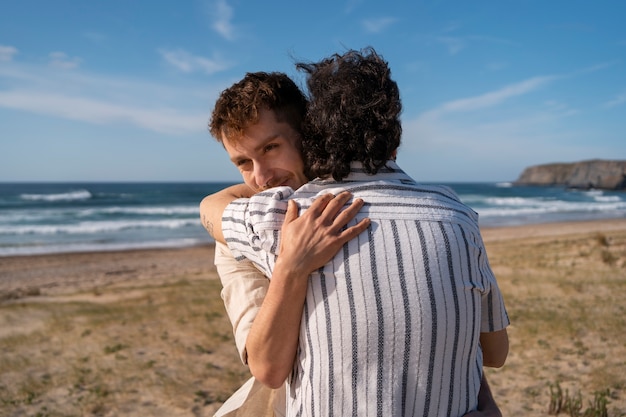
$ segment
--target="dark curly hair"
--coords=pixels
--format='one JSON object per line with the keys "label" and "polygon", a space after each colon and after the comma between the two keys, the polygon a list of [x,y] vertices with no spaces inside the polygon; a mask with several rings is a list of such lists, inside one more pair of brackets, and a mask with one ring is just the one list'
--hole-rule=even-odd
{"label": "dark curly hair", "polygon": [[273,110],[278,122],[288,123],[295,131],[300,133],[307,105],[306,97],[298,87],[286,74],[277,72],[257,72],[253,73],[247,73],[243,79],[222,92],[215,105],[209,124],[210,133],[221,143],[224,135],[235,142],[245,129],[258,122],[260,109],[266,109]]}
{"label": "dark curly hair", "polygon": [[399,117],[402,109],[399,91],[396,82],[391,79],[388,64],[372,47],[359,51],[351,50],[342,55],[336,54],[317,63],[297,63],[296,67],[307,74],[307,84],[309,92],[309,105],[303,128],[303,141],[302,146],[308,177],[332,177],[336,180],[341,180],[349,174],[351,161],[361,162],[366,173],[374,174],[395,156],[395,151],[399,147],[402,129]]}

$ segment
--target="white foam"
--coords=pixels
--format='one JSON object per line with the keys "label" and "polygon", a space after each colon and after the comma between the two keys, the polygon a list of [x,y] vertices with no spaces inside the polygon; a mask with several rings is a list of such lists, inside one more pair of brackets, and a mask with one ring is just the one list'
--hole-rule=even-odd
{"label": "white foam", "polygon": [[199,226],[199,220],[195,218],[191,219],[172,219],[150,220],[131,220],[109,221],[90,221],[80,222],[73,224],[60,224],[56,225],[52,224],[36,225],[4,225],[0,226],[0,235],[23,235],[30,234],[43,235],[66,234],[92,234],[112,232],[133,229],[176,229],[188,226]]}
{"label": "white foam", "polygon": [[64,193],[46,194],[21,194],[20,197],[25,200],[40,201],[63,201],[82,200],[86,200],[92,198],[92,194],[86,190],[77,190]]}

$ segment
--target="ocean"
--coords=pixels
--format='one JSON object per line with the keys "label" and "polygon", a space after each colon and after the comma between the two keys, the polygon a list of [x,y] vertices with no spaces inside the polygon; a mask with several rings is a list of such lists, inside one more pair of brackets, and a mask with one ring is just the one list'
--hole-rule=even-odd
{"label": "ocean", "polygon": [[[182,247],[211,243],[212,239],[200,224],[197,206],[204,196],[225,187],[230,183],[0,183],[0,256],[44,254],[52,253]],[[626,218],[626,192],[613,192],[597,190],[570,190],[559,187],[521,187],[506,183],[447,183],[463,201],[479,213],[481,227],[531,224],[553,222],[616,218]]]}

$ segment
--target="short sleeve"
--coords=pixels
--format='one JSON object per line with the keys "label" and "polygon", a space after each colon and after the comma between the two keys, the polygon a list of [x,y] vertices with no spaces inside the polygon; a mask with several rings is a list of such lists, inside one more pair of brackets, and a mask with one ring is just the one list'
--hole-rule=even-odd
{"label": "short sleeve", "polygon": [[496,278],[489,264],[485,248],[479,233],[477,239],[480,246],[479,265],[479,269],[484,288],[486,289],[482,296],[481,332],[493,332],[502,330],[508,326],[510,322],[505,306],[503,297],[498,285]]}

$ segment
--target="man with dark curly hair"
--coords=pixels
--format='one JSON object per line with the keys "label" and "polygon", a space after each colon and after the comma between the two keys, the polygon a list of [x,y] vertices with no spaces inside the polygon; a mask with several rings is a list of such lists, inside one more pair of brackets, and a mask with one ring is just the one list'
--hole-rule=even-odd
{"label": "man with dark curly hair", "polygon": [[[335,55],[316,64],[299,64],[307,74],[311,100],[302,138],[307,174],[319,177],[294,191],[289,187],[272,188],[248,199],[232,201],[239,193],[228,190],[205,199],[202,210],[210,225],[222,225],[212,231],[216,239],[225,237],[235,257],[252,259],[269,276],[279,270],[284,274],[300,278],[312,262],[297,253],[298,233],[306,223],[294,231],[295,201],[305,217],[309,211],[323,212],[323,205],[346,202],[346,190],[366,203],[350,225],[367,225],[367,231],[350,240],[331,261],[315,271],[308,280],[282,280],[285,292],[297,287],[295,305],[301,302],[302,322],[299,335],[285,332],[286,338],[278,338],[267,332],[267,346],[254,353],[265,357],[264,365],[252,370],[254,375],[269,386],[280,386],[289,373],[287,415],[405,415],[460,416],[478,408],[483,366],[502,366],[508,353],[507,314],[480,237],[476,213],[461,203],[456,195],[446,187],[418,185],[394,163],[401,133],[399,92],[385,61],[372,50]],[[256,152],[254,145],[223,142],[235,164],[252,162],[245,155]],[[260,126],[249,126],[239,139],[267,137],[267,114],[259,114]],[[330,216],[315,216],[307,226],[321,230],[339,211],[335,208]],[[292,345],[298,343],[292,357],[273,354],[273,346]]]}

